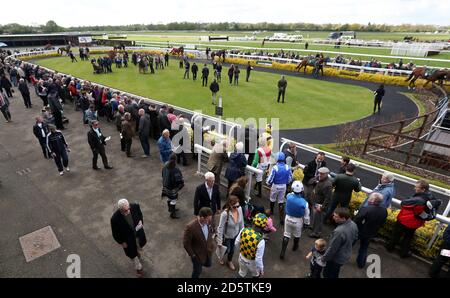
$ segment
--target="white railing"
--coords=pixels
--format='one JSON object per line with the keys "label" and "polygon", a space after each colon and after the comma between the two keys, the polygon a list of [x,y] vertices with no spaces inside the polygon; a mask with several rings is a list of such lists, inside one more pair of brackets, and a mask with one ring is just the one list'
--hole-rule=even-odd
{"label": "white railing", "polygon": [[[194,152],[198,154],[197,174],[205,174],[202,170],[202,165],[205,166],[207,165],[202,164],[202,156],[204,155],[209,157],[209,156],[212,152],[212,150],[203,146],[199,144],[194,144]],[[253,176],[255,174],[261,174],[264,172],[261,170],[253,167],[247,164],[246,169],[246,175],[248,180],[245,192],[248,202],[251,198],[250,194],[251,192],[251,188]],[[221,177],[225,178],[222,174]],[[223,181],[223,179],[220,180]]]}
{"label": "white railing", "polygon": [[[373,72],[382,73],[385,75],[391,75],[395,74],[400,75],[407,75],[411,74],[411,71],[407,70],[392,69],[384,68],[378,68],[362,66],[353,65],[341,63],[333,63],[329,62],[324,65],[328,66],[341,69],[348,69],[357,71],[362,72]],[[237,54],[228,54],[227,57],[232,57],[248,59],[254,59],[260,61],[273,61],[283,63],[291,63],[298,64],[303,60],[276,57],[264,56],[253,55]]]}

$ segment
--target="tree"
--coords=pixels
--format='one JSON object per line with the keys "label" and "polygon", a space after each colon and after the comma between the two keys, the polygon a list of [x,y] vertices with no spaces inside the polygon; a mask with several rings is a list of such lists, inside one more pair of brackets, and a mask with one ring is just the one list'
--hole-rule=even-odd
{"label": "tree", "polygon": [[53,20],[49,20],[45,25],[45,26],[42,27],[42,31],[46,33],[60,32],[64,31],[64,28],[61,27],[56,24]]}

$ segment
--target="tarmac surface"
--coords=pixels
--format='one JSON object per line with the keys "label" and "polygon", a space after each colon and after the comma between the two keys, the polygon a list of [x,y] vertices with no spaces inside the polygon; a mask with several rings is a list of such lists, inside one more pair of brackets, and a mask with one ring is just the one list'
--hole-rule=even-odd
{"label": "tarmac surface", "polygon": [[[44,159],[38,142],[32,132],[35,116],[39,115],[43,103],[31,90],[33,109],[26,109],[17,90],[10,106],[13,123],[0,122],[0,208],[3,212],[0,228],[0,277],[65,277],[68,266],[67,257],[72,254],[79,254],[81,262],[81,277],[135,277],[133,265],[111,235],[110,218],[114,211],[116,203],[121,197],[140,204],[144,218],[144,228],[149,242],[144,249],[145,258],[144,267],[147,277],[191,277],[192,264],[182,245],[182,235],[184,227],[193,218],[193,199],[195,187],[204,181],[196,175],[196,163],[190,159],[187,167],[180,166],[187,186],[180,193],[179,206],[181,218],[176,220],[169,218],[165,200],[161,200],[161,163],[155,142],[151,141],[151,157],[146,159],[140,158],[143,153],[138,138],[133,139],[132,151],[133,157],[128,159],[120,149],[119,135],[114,125],[102,119],[100,124],[104,134],[112,137],[107,146],[106,153],[115,169],[95,171],[91,168],[92,154],[87,142],[88,126],[82,124],[81,112],[76,112],[70,104],[65,105],[65,115],[70,121],[63,133],[71,149],[69,156],[70,173],[60,176],[53,161]],[[278,224],[278,211],[275,211],[274,222],[279,231],[270,235],[264,258],[265,277],[304,277],[309,271],[309,264],[305,257],[313,245],[314,240],[306,236],[310,232],[306,229],[300,241],[300,249],[295,253],[291,251],[292,241],[288,248],[285,261],[281,261],[278,257],[281,248],[282,230]],[[369,249],[369,253],[379,255],[381,262],[381,277],[426,277],[429,265],[415,258],[400,259],[397,254],[388,254],[380,243],[373,243]],[[61,247],[32,261],[27,263],[18,238],[46,226],[51,226]],[[212,268],[205,268],[202,277],[234,278],[237,274],[219,263],[214,256]],[[356,267],[355,260],[358,247],[356,244],[351,261],[342,268],[341,277],[367,278],[367,272]],[[262,198],[255,201],[268,206],[267,191]],[[324,236],[328,236],[332,227],[328,227]],[[237,251],[233,260],[237,268]]]}

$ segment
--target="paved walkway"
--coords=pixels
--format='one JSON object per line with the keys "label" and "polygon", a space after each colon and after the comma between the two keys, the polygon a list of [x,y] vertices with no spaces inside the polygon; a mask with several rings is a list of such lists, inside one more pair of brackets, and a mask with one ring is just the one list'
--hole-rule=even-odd
{"label": "paved walkway", "polygon": [[[150,277],[191,277],[191,263],[182,246],[182,232],[185,224],[193,218],[192,213],[193,196],[196,185],[202,183],[202,178],[195,176],[195,162],[182,169],[187,185],[181,192],[179,203],[181,219],[175,220],[169,219],[166,203],[160,199],[161,183],[161,166],[155,144],[151,144],[151,158],[143,159],[138,157],[128,158],[120,150],[119,136],[113,124],[101,122],[104,134],[113,136],[107,147],[107,154],[115,169],[111,171],[92,171],[91,166],[91,155],[86,136],[88,128],[82,124],[80,113],[74,111],[71,105],[66,105],[65,114],[71,121],[63,132],[71,148],[70,159],[71,172],[60,177],[53,161],[44,159],[37,141],[31,132],[35,116],[40,114],[41,102],[32,92],[33,109],[25,109],[17,91],[12,101],[11,111],[14,122],[7,124],[0,122],[0,177],[2,184],[0,191],[0,208],[3,212],[0,228],[0,277],[66,277],[67,259],[68,254],[78,254],[81,258],[81,277],[135,277],[132,264],[111,236],[110,219],[118,199],[125,197],[131,201],[140,203],[144,218],[144,227],[149,241],[145,248],[146,261],[144,265]],[[309,270],[309,264],[304,258],[313,244],[313,238],[302,237],[299,251],[293,253],[289,248],[284,263],[278,259],[283,229],[279,229],[268,242],[264,258],[266,277],[303,277]],[[381,258],[381,277],[425,277],[429,266],[415,259],[402,260],[394,254],[388,254],[378,243],[370,247],[370,253],[377,253]],[[19,241],[19,237],[49,225],[52,227],[60,243],[61,247],[31,262],[26,263]],[[203,277],[233,277],[237,274],[220,265],[214,258],[212,268],[204,270]],[[342,268],[342,277],[366,277],[366,270],[358,270],[355,264],[356,246],[351,262]],[[135,139],[131,151],[136,157],[142,154],[139,141]],[[268,206],[266,198],[263,203]],[[234,259],[236,264],[237,254]]]}

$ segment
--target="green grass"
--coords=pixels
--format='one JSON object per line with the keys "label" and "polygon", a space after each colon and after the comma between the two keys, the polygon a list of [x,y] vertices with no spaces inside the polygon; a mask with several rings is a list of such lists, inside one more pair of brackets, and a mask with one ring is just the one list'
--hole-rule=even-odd
{"label": "green grass", "polygon": [[[229,86],[226,74],[228,68],[224,68],[220,88],[219,95],[223,97],[224,118],[232,117],[251,118],[279,118],[281,128],[301,128],[325,126],[342,123],[363,118],[371,113],[373,92],[366,88],[344,84],[334,83],[311,79],[287,76],[288,85],[286,93],[286,104],[278,104],[276,100],[279,75],[253,71],[249,82],[245,83],[245,70],[241,68],[240,86]],[[204,114],[214,115],[214,107],[211,103],[211,94],[208,88],[201,86],[200,74],[196,82],[182,79],[184,71],[178,68],[178,60],[171,60],[169,69],[157,70],[155,74],[139,74],[137,68],[131,64],[128,69],[120,69],[116,70],[113,64],[113,74],[107,74],[93,75],[91,63],[80,61],[76,63],[71,63],[69,58],[51,58],[36,61],[41,65],[55,70],[126,91],[193,110],[202,110]],[[212,77],[212,67],[210,67],[210,82]]]}
{"label": "green grass", "polygon": [[[203,35],[251,36],[253,32],[218,32],[178,31],[173,32],[148,32],[148,34],[141,33],[137,34],[128,34],[127,39],[139,42],[163,42],[191,44],[195,44],[202,48],[208,46],[215,48],[239,46],[255,48],[261,48],[261,44],[262,40],[252,41],[224,41],[200,42],[199,37]],[[351,57],[353,53],[364,54],[367,56],[353,56],[353,58],[367,60],[371,60],[373,55],[383,55],[390,56],[391,50],[386,48],[368,47],[343,46],[339,49],[335,49],[333,45],[313,45],[310,40],[309,50],[314,54],[318,51],[330,51],[342,53],[347,58]],[[439,34],[407,33],[393,33],[371,32],[357,32],[357,38],[368,40],[376,39],[381,40],[402,40],[404,36],[409,35],[425,40],[434,39],[450,39],[450,34]],[[415,64],[442,67],[450,67],[450,53],[444,52],[436,55],[428,57],[434,59],[445,59],[449,60],[448,62],[435,61],[431,60],[421,60],[411,59]],[[304,43],[265,42],[265,48],[281,48],[285,50],[296,49],[304,49]],[[326,38],[330,32],[303,32],[299,32],[306,38]],[[394,62],[398,62],[396,58],[385,58],[375,57],[376,59],[387,63]],[[263,32],[257,34],[258,39],[267,36],[271,36],[274,32]],[[337,54],[328,54],[333,58]],[[216,47],[210,44],[219,45]]]}

